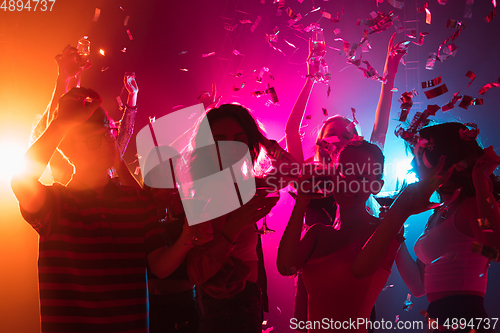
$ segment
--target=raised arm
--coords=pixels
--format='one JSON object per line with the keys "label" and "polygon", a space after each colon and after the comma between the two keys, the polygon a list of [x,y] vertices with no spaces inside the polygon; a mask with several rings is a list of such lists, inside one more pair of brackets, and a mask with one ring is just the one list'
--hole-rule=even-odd
{"label": "raised arm", "polygon": [[379,145],[382,150],[384,146],[388,127],[393,95],[392,89],[394,88],[394,82],[400,60],[406,51],[397,45],[393,45],[396,34],[395,32],[391,38],[388,45],[388,50],[383,75],[387,81],[382,84],[380,95],[376,111],[375,119],[370,141]]}
{"label": "raised arm", "polygon": [[[57,116],[50,124],[40,137],[31,145],[24,155],[25,163],[24,169],[19,171],[11,180],[11,184],[13,191],[22,207],[29,213],[36,213],[43,207],[46,197],[46,193],[44,187],[38,180],[41,176],[56,149],[71,128],[84,122],[89,118],[101,103],[99,95],[90,89],[80,88],[74,88],[69,92],[62,96],[59,100]],[[85,104],[85,97],[89,97],[93,100],[89,103]]]}
{"label": "raised arm", "polygon": [[379,226],[368,242],[364,246],[362,250],[354,262],[352,269],[354,275],[358,278],[362,278],[370,276],[378,270],[384,263],[388,255],[394,241],[403,228],[402,227],[407,218],[411,215],[420,213],[430,209],[438,207],[441,204],[430,203],[429,199],[433,193],[437,190],[438,186],[451,175],[452,168],[442,176],[438,176],[444,164],[444,159],[442,158],[439,163],[426,178],[417,183],[410,184],[405,189],[398,197],[385,216],[382,220]]}
{"label": "raised arm", "polygon": [[123,113],[122,117],[120,121],[117,142],[122,157],[125,152],[129,142],[134,130],[136,114],[137,114],[137,100],[139,89],[136,80],[135,73],[131,72],[127,72],[124,76],[124,85],[128,93],[127,103],[123,109]]}
{"label": "raised arm", "polygon": [[304,163],[305,158],[303,153],[303,149],[301,140],[300,129],[309,98],[314,85],[315,81],[311,76],[319,71],[319,61],[311,62],[308,60],[312,57],[313,51],[311,41],[309,41],[309,54],[307,63],[308,69],[308,74],[303,87],[292,109],[286,124],[285,131],[286,146],[288,151],[294,158],[300,164]]}

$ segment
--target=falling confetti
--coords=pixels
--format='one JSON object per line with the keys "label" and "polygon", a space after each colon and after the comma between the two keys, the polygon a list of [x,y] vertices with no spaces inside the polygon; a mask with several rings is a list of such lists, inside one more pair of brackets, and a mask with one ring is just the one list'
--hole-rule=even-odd
{"label": "falling confetti", "polygon": [[255,21],[252,26],[251,25],[250,31],[253,33],[257,27],[260,23],[261,21],[261,17],[259,16],[258,15]]}
{"label": "falling confetti", "polygon": [[128,24],[128,23],[130,16],[126,16],[124,20],[124,26],[127,26]]}
{"label": "falling confetti", "polygon": [[105,51],[102,49],[100,49],[99,52],[102,56],[105,56]]}
{"label": "falling confetti", "polygon": [[468,71],[465,75],[466,76],[471,80],[468,85],[467,88],[469,88],[469,87],[472,83],[474,80],[476,76],[472,71]]}
{"label": "falling confetti", "polygon": [[442,77],[440,76],[436,78],[435,79],[424,82],[421,83],[422,87],[422,89],[426,89],[427,88],[436,86],[442,83]]}
{"label": "falling confetti", "polygon": [[404,311],[409,311],[413,308],[414,304],[411,300],[411,294],[407,294],[407,298],[404,302],[404,308],[403,306]]}
{"label": "falling confetti", "polygon": [[129,40],[131,40],[132,42],[133,38],[133,37],[130,31],[131,30],[126,30],[127,34],[129,38]]}
{"label": "falling confetti", "polygon": [[93,22],[97,22],[100,16],[101,10],[99,8],[95,8],[95,14],[94,12]]}
{"label": "falling confetti", "polygon": [[202,58],[209,57],[215,55],[215,52],[209,52],[211,53],[203,54],[202,53]]}
{"label": "falling confetti", "polygon": [[189,70],[184,68],[180,68],[181,71],[188,72]]}

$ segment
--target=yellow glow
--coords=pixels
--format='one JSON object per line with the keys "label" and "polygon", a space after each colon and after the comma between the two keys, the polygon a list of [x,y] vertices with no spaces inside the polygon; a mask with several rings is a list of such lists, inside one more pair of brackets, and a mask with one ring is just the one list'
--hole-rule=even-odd
{"label": "yellow glow", "polygon": [[105,56],[105,51],[102,49],[100,49],[99,53],[103,56]]}
{"label": "yellow glow", "polygon": [[11,177],[17,172],[21,171],[24,166],[24,161],[23,156],[25,151],[25,147],[19,143],[13,142],[0,142],[0,156],[2,156],[2,161],[0,164],[0,181],[10,181]]}

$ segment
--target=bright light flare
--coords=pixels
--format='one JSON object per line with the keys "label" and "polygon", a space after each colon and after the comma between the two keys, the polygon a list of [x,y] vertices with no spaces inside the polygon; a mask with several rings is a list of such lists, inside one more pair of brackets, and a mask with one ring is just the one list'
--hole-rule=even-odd
{"label": "bright light flare", "polygon": [[22,170],[25,165],[23,156],[25,152],[25,147],[19,143],[9,142],[2,142],[0,145],[0,156],[2,157],[0,165],[0,182],[10,182],[11,177],[16,173]]}
{"label": "bright light flare", "polygon": [[412,168],[411,161],[412,163],[412,158],[406,158],[397,163],[396,170],[396,176],[398,179],[400,184],[401,183],[405,182],[408,184],[410,184],[418,181],[418,179],[413,172],[409,172]]}
{"label": "bright light flare", "polygon": [[102,56],[105,56],[105,51],[102,49],[100,49],[99,52]]}

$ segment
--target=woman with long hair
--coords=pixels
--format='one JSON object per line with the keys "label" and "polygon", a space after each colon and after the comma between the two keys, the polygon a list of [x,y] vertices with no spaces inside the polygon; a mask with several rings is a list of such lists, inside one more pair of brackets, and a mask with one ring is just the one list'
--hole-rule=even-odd
{"label": "woman with long hair", "polygon": [[[283,275],[292,275],[301,269],[308,296],[308,321],[291,321],[292,328],[314,332],[326,330],[342,330],[346,332],[368,332],[370,327],[367,323],[376,300],[387,280],[397,251],[404,238],[400,235],[391,239],[387,244],[387,250],[378,257],[380,264],[370,275],[361,278],[357,265],[362,248],[379,227],[380,220],[368,213],[365,208],[366,202],[371,194],[377,194],[383,185],[382,180],[384,157],[379,147],[366,141],[353,140],[339,152],[337,167],[333,175],[334,197],[339,207],[340,229],[318,223],[309,228],[301,239],[303,217],[310,200],[308,191],[309,187],[302,185],[315,181],[315,177],[303,175],[299,182],[297,200],[279,246],[277,262],[278,271]],[[402,207],[410,213],[420,210],[418,206],[419,202],[414,200],[415,205],[401,201],[394,204],[395,207]],[[401,223],[407,218],[389,211],[383,220]],[[345,325],[346,322],[357,322],[363,320],[355,325]],[[326,323],[323,318],[329,318]]]}
{"label": "woman with long hair", "polygon": [[[418,133],[418,142],[414,147],[414,162],[417,173],[422,182],[432,182],[436,175],[443,177],[443,183],[437,190],[441,203],[431,216],[423,233],[415,244],[416,262],[410,255],[405,245],[402,246],[396,258],[397,267],[404,281],[414,296],[419,297],[426,295],[430,303],[427,311],[429,320],[442,331],[468,332],[474,329],[479,332],[493,332],[493,324],[489,319],[483,304],[486,291],[489,258],[479,253],[482,247],[500,249],[500,214],[497,202],[500,197],[500,180],[492,173],[500,163],[500,159],[490,147],[483,149],[476,140],[478,129],[468,127],[460,123],[444,123],[422,128]],[[392,223],[383,220],[382,225],[366,247],[358,267],[363,275],[370,275],[380,262],[376,258],[388,250],[386,244],[397,232],[403,223]],[[417,188],[412,184],[399,196],[408,201],[417,193]]]}
{"label": "woman with long hair", "polygon": [[[267,311],[266,277],[264,269],[260,236],[257,232],[256,222],[268,214],[277,202],[278,196],[268,196],[268,191],[258,190],[254,197],[250,200],[234,211],[210,220],[213,230],[213,240],[203,245],[195,246],[191,251],[188,258],[188,275],[191,281],[199,287],[204,315],[199,332],[260,332],[263,318],[263,310]],[[196,199],[212,198],[214,192],[230,201],[229,194],[236,189],[240,199],[248,196],[248,182],[254,182],[253,177],[248,177],[249,173],[256,174],[255,168],[263,147],[269,154],[278,147],[265,137],[263,130],[247,108],[234,104],[224,104],[206,112],[194,133],[191,142],[191,152],[187,159],[188,173],[193,183],[197,184],[194,189],[188,189],[189,195]],[[222,171],[224,163],[229,163],[233,178],[230,184],[221,184],[211,180],[211,176]],[[213,204],[213,200],[206,204],[207,210]],[[249,160],[245,159],[246,147],[248,151]],[[211,142],[215,144],[206,145]]]}
{"label": "woman with long hair", "polygon": [[[318,132],[316,143],[322,140],[333,141],[333,152],[316,145],[314,149],[314,154],[313,158],[307,158],[304,154],[300,132],[301,125],[310,95],[316,81],[312,77],[319,69],[319,63],[308,61],[308,76],[290,114],[285,128],[287,149],[299,164],[312,161],[327,163],[332,162],[332,154],[334,155],[355,136],[360,134],[352,120],[340,115],[335,115],[325,120]],[[396,34],[394,33],[389,42],[384,71],[385,83],[382,84],[381,91],[375,114],[375,119],[370,141],[378,145],[383,150],[389,121],[389,116],[392,102],[394,82],[400,60],[405,53],[394,41]],[[304,222],[309,227],[316,223],[339,226],[336,220],[337,208],[334,197],[329,197],[311,200],[307,207]],[[294,311],[294,318],[307,319],[307,294],[302,279],[301,272],[298,272]],[[310,43],[309,60],[314,54],[314,50]]]}

